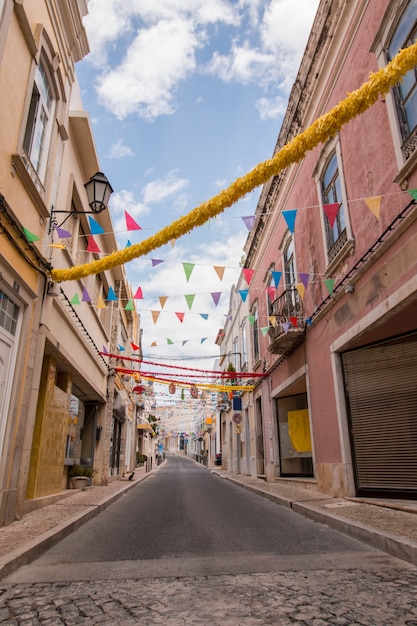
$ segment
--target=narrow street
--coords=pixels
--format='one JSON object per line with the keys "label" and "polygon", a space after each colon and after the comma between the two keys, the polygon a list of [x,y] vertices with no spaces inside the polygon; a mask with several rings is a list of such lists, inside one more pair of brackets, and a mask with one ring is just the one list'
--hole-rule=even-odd
{"label": "narrow street", "polygon": [[1,582],[0,624],[14,625],[29,624],[65,625],[80,624],[161,624],[174,626],[178,624],[243,625],[370,625],[417,625],[417,568],[387,555],[232,484],[186,458],[169,456],[164,464],[147,479],[32,563],[22,568]]}

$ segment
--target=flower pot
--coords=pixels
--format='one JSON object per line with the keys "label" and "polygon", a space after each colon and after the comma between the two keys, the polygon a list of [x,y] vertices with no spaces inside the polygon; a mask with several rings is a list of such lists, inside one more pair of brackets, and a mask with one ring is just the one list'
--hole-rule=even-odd
{"label": "flower pot", "polygon": [[80,489],[84,490],[86,487],[89,481],[89,477],[83,476],[74,476],[70,478],[71,484],[73,489]]}

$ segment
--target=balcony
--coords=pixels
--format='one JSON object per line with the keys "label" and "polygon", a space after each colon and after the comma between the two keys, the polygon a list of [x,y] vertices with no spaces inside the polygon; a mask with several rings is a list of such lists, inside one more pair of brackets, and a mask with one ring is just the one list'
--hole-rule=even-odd
{"label": "balcony", "polygon": [[303,302],[296,288],[289,288],[282,293],[272,304],[270,315],[276,317],[276,322],[275,326],[271,325],[268,332],[270,339],[270,343],[268,350],[273,354],[281,355],[282,357],[287,356],[292,353],[297,346],[304,341],[305,333],[305,318]]}

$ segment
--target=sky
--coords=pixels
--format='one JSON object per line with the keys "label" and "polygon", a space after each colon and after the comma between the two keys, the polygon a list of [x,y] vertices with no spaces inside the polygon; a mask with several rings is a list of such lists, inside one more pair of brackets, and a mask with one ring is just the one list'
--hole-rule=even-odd
{"label": "sky", "polygon": [[[89,112],[101,168],[115,190],[110,201],[110,212],[120,248],[142,241],[212,197],[255,166],[272,156],[288,100],[319,2],[315,0],[131,0],[88,0],[89,15],[84,20],[91,52],[77,67],[84,108]],[[179,239],[125,265],[126,274],[134,293],[140,287],[144,298],[135,301],[141,318],[143,356],[147,360],[213,370],[220,349],[214,343],[218,332],[224,325],[228,311],[230,290],[240,277],[244,243],[249,232],[244,217],[254,216],[261,189],[257,188],[214,220]],[[141,229],[126,231],[125,210]],[[214,267],[225,268],[221,280]]]}

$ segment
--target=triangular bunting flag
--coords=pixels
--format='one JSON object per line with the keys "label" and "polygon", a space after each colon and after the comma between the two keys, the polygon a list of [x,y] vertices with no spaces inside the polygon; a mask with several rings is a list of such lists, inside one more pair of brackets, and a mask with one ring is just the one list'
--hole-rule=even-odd
{"label": "triangular bunting flag", "polygon": [[164,260],[151,259],[152,267],[154,267],[164,262]]}
{"label": "triangular bunting flag", "polygon": [[189,340],[183,340],[181,345],[184,346],[188,343]]}
{"label": "triangular bunting flag", "polygon": [[312,320],[310,316],[309,318],[305,318],[307,319],[305,320],[307,325],[310,327],[312,326]]}
{"label": "triangular bunting flag", "polygon": [[30,231],[24,227],[23,228],[24,234],[28,242],[31,243],[35,242],[40,240],[40,238],[35,234]]}
{"label": "triangular bunting flag", "polygon": [[82,302],[91,302],[91,299],[87,290],[85,286],[83,289],[82,298]]}
{"label": "triangular bunting flag", "polygon": [[253,325],[255,321],[255,316],[253,315],[251,315],[247,317],[248,320],[251,325]]}
{"label": "triangular bunting flag", "polygon": [[409,190],[408,191],[412,199],[417,200],[417,188]]}
{"label": "triangular bunting flag", "polygon": [[268,318],[272,326],[275,327],[276,325],[276,316],[269,316],[269,318]]}
{"label": "triangular bunting flag", "polygon": [[323,206],[323,210],[328,220],[330,227],[333,228],[336,217],[340,207],[340,203],[332,203],[328,204],[324,204]]}
{"label": "triangular bunting flag", "polygon": [[106,346],[103,345],[103,349],[102,352],[104,355],[108,355],[109,354],[107,349]]}
{"label": "triangular bunting flag", "polygon": [[288,210],[282,211],[282,214],[284,218],[291,233],[294,233],[296,214],[297,216],[297,209],[291,209],[293,210]]}
{"label": "triangular bunting flag", "polygon": [[70,302],[73,305],[79,305],[81,304],[80,299],[78,293],[76,293],[73,297]]}
{"label": "triangular bunting flag", "polygon": [[381,202],[382,196],[374,196],[376,197],[365,198],[364,200],[368,207],[375,216],[378,220],[380,216]]}
{"label": "triangular bunting flag", "polygon": [[189,263],[182,263],[183,267],[186,277],[187,283],[195,266],[195,264]]}
{"label": "triangular bunting flag", "polygon": [[151,347],[153,347],[157,346],[157,342],[155,341],[151,343]]}
{"label": "triangular bunting flag", "polygon": [[221,297],[221,292],[212,292],[211,294],[213,301],[216,307],[218,305],[220,297]]}
{"label": "triangular bunting flag", "polygon": [[214,266],[214,270],[215,270],[220,280],[222,280],[224,275],[225,269],[225,267],[219,266]]}
{"label": "triangular bunting flag", "polygon": [[270,302],[273,302],[275,299],[276,292],[276,288],[274,287],[267,287],[267,291]]}
{"label": "triangular bunting flag", "polygon": [[242,219],[246,226],[249,231],[253,228],[255,221],[255,216],[243,216]]}
{"label": "triangular bunting flag", "polygon": [[251,269],[243,269],[242,272],[247,283],[249,285],[252,279],[255,272],[255,270]]}
{"label": "triangular bunting flag", "polygon": [[151,311],[152,318],[153,320],[153,322],[155,325],[158,320],[160,313],[160,311]]}
{"label": "triangular bunting flag", "polygon": [[87,250],[88,252],[99,253],[100,253],[100,249],[94,239],[92,235],[89,235],[88,237],[88,241]]}
{"label": "triangular bunting flag", "polygon": [[127,242],[125,248],[131,247],[132,244],[130,240],[127,240]]}
{"label": "triangular bunting flag", "polygon": [[112,287],[109,287],[108,295],[107,296],[107,300],[110,301],[117,301],[117,297]]}
{"label": "triangular bunting flag", "polygon": [[173,343],[174,343],[171,339],[167,338],[167,344],[169,345],[173,345]]}
{"label": "triangular bunting flag", "polygon": [[118,350],[121,351],[125,351],[125,348],[120,344],[118,344]]}
{"label": "triangular bunting flag", "polygon": [[185,313],[181,312],[176,312],[175,314],[181,323],[183,322],[184,317]]}
{"label": "triangular bunting flag", "polygon": [[305,291],[305,287],[303,283],[296,283],[295,286],[301,298],[304,299]]}
{"label": "triangular bunting flag", "polygon": [[307,288],[309,280],[309,274],[305,273],[300,273],[299,276],[300,282],[303,284],[305,289]]}
{"label": "triangular bunting flag", "polygon": [[325,278],[324,283],[330,295],[333,293],[335,284],[335,279],[326,279]]}
{"label": "triangular bunting flag", "polygon": [[99,235],[104,234],[104,230],[100,224],[92,217],[89,214],[88,218],[89,220],[90,230],[92,235]]}
{"label": "triangular bunting flag", "polygon": [[161,296],[163,297],[159,297],[160,305],[161,303],[161,308],[163,309],[168,297],[166,296]]}
{"label": "triangular bunting flag", "polygon": [[68,231],[59,227],[55,227],[55,231],[57,234],[59,238],[71,238],[72,236],[72,234]]}
{"label": "triangular bunting flag", "polygon": [[64,244],[60,243],[50,243],[52,244],[48,244],[48,247],[56,249],[66,249],[66,246]]}
{"label": "triangular bunting flag", "polygon": [[243,302],[245,302],[249,291],[248,289],[244,290],[238,290],[238,292],[240,295]]}
{"label": "triangular bunting flag", "polygon": [[263,336],[266,336],[267,332],[268,334],[269,326],[265,326],[267,327],[261,327],[261,329],[260,329]]}
{"label": "triangular bunting flag", "polygon": [[126,211],[123,213],[125,213],[126,227],[128,231],[137,230],[141,230],[141,228],[136,222],[132,216]]}
{"label": "triangular bunting flag", "polygon": [[203,338],[200,340],[201,345],[202,344],[207,340],[207,337]]}
{"label": "triangular bunting flag", "polygon": [[291,327],[291,323],[283,323],[282,326],[285,333],[287,333],[290,327]]}
{"label": "triangular bunting flag", "polygon": [[171,246],[173,249],[176,243],[176,239],[171,239],[173,240],[170,240],[170,241]]}
{"label": "triangular bunting flag", "polygon": [[280,281],[282,276],[282,272],[278,271],[271,271],[271,275],[274,282],[275,287],[278,287]]}
{"label": "triangular bunting flag", "polygon": [[107,308],[105,303],[102,297],[100,296],[99,295],[96,308],[100,309],[104,309]]}
{"label": "triangular bunting flag", "polygon": [[188,294],[190,295],[185,295],[185,298],[189,309],[191,310],[192,306],[195,296],[195,294]]}
{"label": "triangular bunting flag", "polygon": [[207,320],[209,316],[209,314],[204,313],[200,313],[200,315],[203,319]]}
{"label": "triangular bunting flag", "polygon": [[137,351],[140,350],[140,346],[139,346],[132,342],[130,342],[130,346],[131,345],[133,351]]}
{"label": "triangular bunting flag", "polygon": [[141,287],[139,286],[134,296],[134,299],[143,299],[143,295]]}
{"label": "triangular bunting flag", "polygon": [[296,328],[298,327],[298,321],[297,317],[293,316],[290,316],[290,321],[293,327]]}
{"label": "triangular bunting flag", "polygon": [[128,311],[132,311],[134,310],[134,306],[133,299],[129,299],[128,302],[124,308],[124,310]]}

